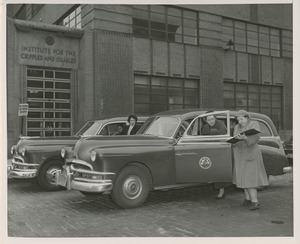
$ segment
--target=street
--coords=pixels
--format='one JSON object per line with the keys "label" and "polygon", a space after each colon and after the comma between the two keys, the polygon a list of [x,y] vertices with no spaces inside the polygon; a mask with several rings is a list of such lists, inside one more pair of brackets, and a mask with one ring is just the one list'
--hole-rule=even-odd
{"label": "street", "polygon": [[178,190],[162,191],[151,192],[147,200],[140,208],[123,210],[116,207],[110,199],[109,195],[103,195],[87,197],[76,191],[43,192],[37,185],[35,180],[26,180],[8,179],[8,237],[15,237],[293,237],[293,172],[280,176],[270,176],[270,186],[258,193],[261,209],[256,211],[251,211],[247,208],[238,206],[243,200],[243,192],[233,187],[227,188],[225,200],[215,200],[216,192],[211,185]]}

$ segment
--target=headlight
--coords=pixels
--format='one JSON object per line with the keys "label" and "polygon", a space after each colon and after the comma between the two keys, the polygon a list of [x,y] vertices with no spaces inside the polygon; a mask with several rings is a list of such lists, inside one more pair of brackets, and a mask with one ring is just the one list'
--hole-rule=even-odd
{"label": "headlight", "polygon": [[11,148],[11,154],[13,155],[15,151],[16,147],[14,144]]}
{"label": "headlight", "polygon": [[19,152],[24,158],[26,150],[23,146],[22,148],[20,148]]}
{"label": "headlight", "polygon": [[65,156],[66,151],[63,147],[61,150],[61,157],[64,158]]}
{"label": "headlight", "polygon": [[97,154],[95,150],[92,150],[90,154],[91,161],[94,162],[96,160],[96,156]]}

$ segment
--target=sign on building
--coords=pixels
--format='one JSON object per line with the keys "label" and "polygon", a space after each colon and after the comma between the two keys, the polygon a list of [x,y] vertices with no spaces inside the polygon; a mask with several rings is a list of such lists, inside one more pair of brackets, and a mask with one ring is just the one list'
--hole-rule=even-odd
{"label": "sign on building", "polygon": [[28,111],[29,107],[28,103],[24,103],[26,104],[19,104],[18,116],[26,116],[28,115]]}

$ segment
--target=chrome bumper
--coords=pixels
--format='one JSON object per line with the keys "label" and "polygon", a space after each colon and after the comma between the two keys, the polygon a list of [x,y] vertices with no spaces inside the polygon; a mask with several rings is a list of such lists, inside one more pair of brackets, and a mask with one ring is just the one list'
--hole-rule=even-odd
{"label": "chrome bumper", "polygon": [[284,167],[283,170],[284,173],[289,173],[293,172],[293,168],[290,166],[286,166],[288,167]]}
{"label": "chrome bumper", "polygon": [[[32,164],[24,163],[24,161],[22,157],[18,156],[14,156],[14,157],[11,162],[11,163],[12,164],[7,166],[7,170],[8,178],[35,178],[37,175],[38,167],[41,165],[37,164]],[[20,161],[16,161],[17,158]]]}
{"label": "chrome bumper", "polygon": [[96,180],[79,177],[75,177],[76,172],[89,174],[100,175],[104,176],[105,175],[114,175],[114,173],[109,173],[93,171],[80,169],[76,169],[71,165],[69,166],[63,166],[63,170],[60,170],[56,171],[55,176],[55,183],[57,186],[61,186],[65,187],[69,190],[76,190],[88,192],[102,192],[109,191],[113,188],[112,180],[108,179],[102,180]]}

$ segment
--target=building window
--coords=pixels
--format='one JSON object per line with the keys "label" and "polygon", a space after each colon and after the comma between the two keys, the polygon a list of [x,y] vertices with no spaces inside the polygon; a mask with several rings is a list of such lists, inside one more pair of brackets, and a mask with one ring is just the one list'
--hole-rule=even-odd
{"label": "building window", "polygon": [[70,71],[48,70],[28,68],[27,71],[27,102],[29,105],[29,110],[27,118],[27,136],[69,136],[71,133],[71,110],[70,77]]}
{"label": "building window", "polygon": [[253,24],[247,24],[247,52],[250,53],[254,54],[258,54],[258,26]]}
{"label": "building window", "polygon": [[67,13],[67,16],[63,17],[63,19],[59,21],[58,20],[58,25],[61,25],[72,28],[82,28],[81,21],[81,5],[76,5],[69,11],[72,11]]}
{"label": "building window", "polygon": [[45,4],[23,4],[15,16],[16,19],[27,20],[31,20],[38,12],[43,6]]}
{"label": "building window", "polygon": [[292,57],[293,55],[293,35],[292,31],[286,30],[282,30],[282,56],[285,57]]}
{"label": "building window", "polygon": [[32,17],[35,16],[38,11],[42,8],[43,4],[32,4],[31,7],[32,13]]}
{"label": "building window", "polygon": [[167,6],[153,5],[133,5],[133,35],[137,37],[143,37],[158,40],[188,44],[197,45],[197,13],[195,12]]}
{"label": "building window", "polygon": [[135,76],[134,95],[134,99],[135,113],[143,115],[148,115],[159,112],[164,111],[177,109],[190,108],[199,108],[199,80],[170,78],[161,77],[139,76]]}
{"label": "building window", "polygon": [[22,4],[22,5],[14,17],[16,19],[26,20],[26,4]]}
{"label": "building window", "polygon": [[235,50],[238,51],[245,52],[247,51],[246,46],[247,42],[246,31],[246,24],[243,22],[238,21],[234,21],[234,40],[233,40],[235,44]]}
{"label": "building window", "polygon": [[[257,54],[276,57],[280,57],[280,30],[275,28],[271,28],[264,26],[257,25],[239,21],[223,18],[222,31],[222,42],[226,44],[230,38],[234,43],[234,49],[235,51],[251,53],[252,54]],[[290,40],[285,39],[286,41],[290,43]]]}
{"label": "building window", "polygon": [[283,92],[283,86],[263,85],[245,84],[233,82],[229,82],[225,81],[224,84],[224,108],[227,109],[236,109],[234,110],[245,109],[251,112],[257,112],[265,114],[271,118],[278,129],[283,128],[282,119],[283,104],[283,100],[282,96]]}

